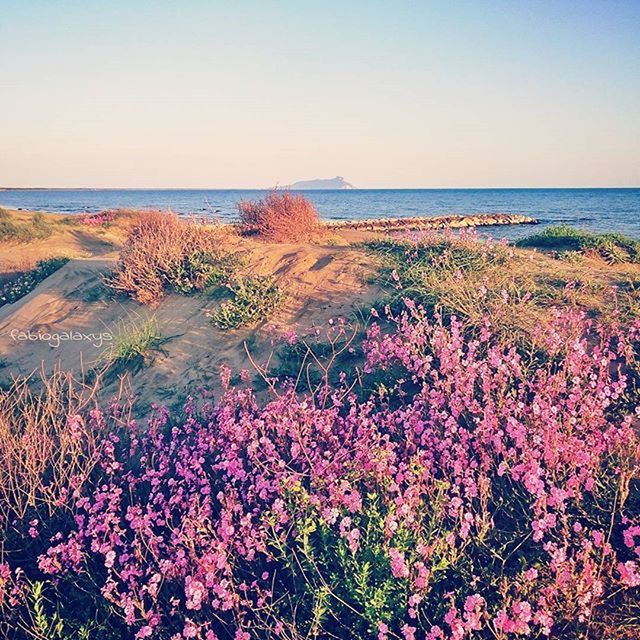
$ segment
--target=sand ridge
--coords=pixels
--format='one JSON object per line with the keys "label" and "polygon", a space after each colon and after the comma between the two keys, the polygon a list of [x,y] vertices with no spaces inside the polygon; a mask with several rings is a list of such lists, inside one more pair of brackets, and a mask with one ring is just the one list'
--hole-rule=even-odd
{"label": "sand ridge", "polygon": [[[330,318],[351,315],[355,305],[370,305],[380,294],[380,288],[370,283],[373,267],[370,256],[350,244],[358,235],[320,239],[315,244],[271,244],[230,234],[225,241],[229,249],[244,255],[245,270],[251,274],[270,275],[286,294],[286,300],[270,319],[258,327],[225,332],[215,328],[207,314],[219,303],[201,295],[185,296],[170,293],[154,310],[122,297],[104,297],[103,279],[116,263],[118,253],[111,244],[108,253],[102,243],[82,243],[82,249],[90,256],[75,258],[40,284],[36,289],[17,302],[0,308],[0,379],[59,367],[81,374],[101,365],[100,357],[111,342],[93,338],[103,333],[115,336],[153,316],[165,340],[160,350],[152,354],[147,365],[135,374],[133,384],[129,373],[125,376],[139,406],[145,410],[153,403],[178,403],[188,391],[202,385],[218,389],[220,368],[223,363],[237,373],[244,369],[253,369],[247,349],[256,363],[265,364],[279,343],[279,337],[292,330],[303,336],[326,324]],[[122,380],[114,379],[106,383],[103,394],[115,394],[120,387]],[[77,235],[69,235],[69,251],[76,249]],[[56,252],[62,242],[57,239],[50,244]],[[24,339],[23,332],[31,332],[38,339]],[[74,337],[59,340],[60,335]]]}

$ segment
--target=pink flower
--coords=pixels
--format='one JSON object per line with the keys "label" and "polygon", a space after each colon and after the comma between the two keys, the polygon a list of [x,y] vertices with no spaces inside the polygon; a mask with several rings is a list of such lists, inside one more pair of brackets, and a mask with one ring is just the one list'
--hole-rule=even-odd
{"label": "pink flower", "polygon": [[379,621],[377,627],[378,632],[377,639],[378,640],[387,640],[388,638],[389,629],[388,625],[381,621]]}
{"label": "pink flower", "polygon": [[402,636],[404,640],[415,640],[415,636],[416,628],[405,623],[401,628]]}
{"label": "pink flower", "polygon": [[397,578],[407,578],[409,575],[409,570],[405,562],[404,553],[394,548],[389,548],[389,556],[392,564],[390,564],[392,575]]}
{"label": "pink flower", "polygon": [[351,552],[355,554],[359,550],[360,535],[360,531],[357,529],[352,529],[347,535],[347,539],[349,548]]}
{"label": "pink flower", "polygon": [[624,563],[619,563],[616,567],[619,573],[622,583],[629,587],[636,587],[640,586],[640,566],[634,561],[628,561]]}
{"label": "pink flower", "polygon": [[594,544],[596,548],[602,548],[604,544],[604,536],[601,531],[595,530],[592,533]]}
{"label": "pink flower", "polygon": [[206,592],[206,588],[202,582],[193,578],[192,576],[187,576],[185,580],[185,594],[186,598],[185,605],[187,609],[194,610],[199,610]]}

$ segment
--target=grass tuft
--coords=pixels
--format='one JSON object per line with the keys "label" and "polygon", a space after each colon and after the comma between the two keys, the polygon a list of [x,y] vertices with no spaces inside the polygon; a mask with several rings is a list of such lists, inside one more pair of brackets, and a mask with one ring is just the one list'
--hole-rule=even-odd
{"label": "grass tuft", "polygon": [[169,339],[162,335],[156,317],[151,317],[141,322],[121,326],[120,331],[114,337],[113,343],[101,354],[99,361],[104,363],[104,373],[111,377],[119,376],[127,372],[135,374],[148,364],[150,357],[156,352],[162,352],[162,346]]}
{"label": "grass tuft", "polygon": [[53,223],[47,221],[43,214],[39,212],[34,213],[29,220],[24,221],[12,219],[11,214],[6,210],[2,208],[0,216],[0,241],[9,242],[27,243],[32,241],[49,237],[53,231]]}

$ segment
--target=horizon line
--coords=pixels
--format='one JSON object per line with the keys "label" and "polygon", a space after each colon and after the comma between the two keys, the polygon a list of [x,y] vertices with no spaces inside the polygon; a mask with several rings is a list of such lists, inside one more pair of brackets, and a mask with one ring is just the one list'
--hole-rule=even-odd
{"label": "horizon line", "polygon": [[448,186],[426,187],[356,187],[345,189],[318,188],[300,189],[288,189],[284,187],[273,186],[269,187],[174,187],[116,187],[94,186],[36,186],[30,187],[8,186],[0,186],[0,191],[51,191],[55,190],[94,191],[268,191],[272,190],[295,191],[382,191],[387,190],[391,191],[412,190],[514,190],[593,189],[640,189],[640,184],[633,186],[626,185],[556,186]]}

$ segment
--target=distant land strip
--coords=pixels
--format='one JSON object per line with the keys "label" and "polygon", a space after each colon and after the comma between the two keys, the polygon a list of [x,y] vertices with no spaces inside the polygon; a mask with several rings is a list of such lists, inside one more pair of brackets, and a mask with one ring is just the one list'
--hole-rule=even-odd
{"label": "distant land strip", "polygon": [[424,216],[416,217],[351,220],[323,221],[325,225],[334,229],[350,229],[374,231],[401,230],[421,230],[489,226],[527,224],[537,224],[538,220],[532,217],[518,214],[497,213],[495,214],[456,215],[432,217]]}

